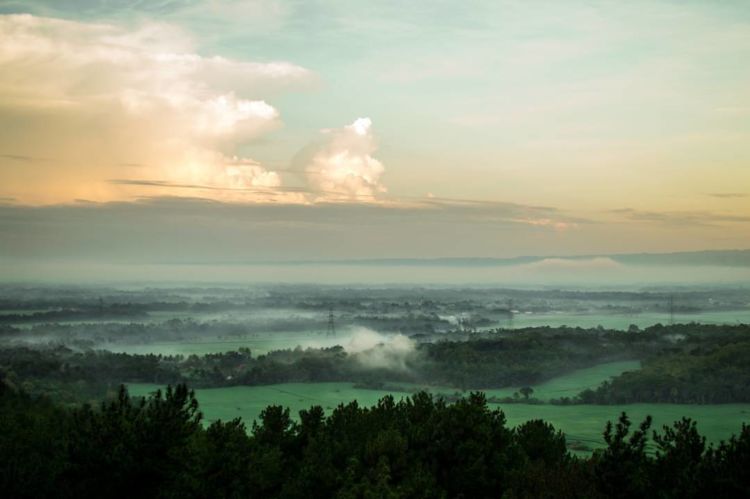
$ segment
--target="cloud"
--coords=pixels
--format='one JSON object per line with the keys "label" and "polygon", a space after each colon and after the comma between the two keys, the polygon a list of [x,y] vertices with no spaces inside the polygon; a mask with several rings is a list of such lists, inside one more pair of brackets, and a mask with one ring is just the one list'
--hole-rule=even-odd
{"label": "cloud", "polygon": [[578,228],[578,222],[557,220],[549,218],[532,218],[530,219],[518,219],[517,222],[539,227],[550,227],[560,231]]}
{"label": "cloud", "polygon": [[5,154],[0,154],[0,158],[14,161],[19,162],[27,163],[39,161],[47,161],[43,158],[38,158],[30,156],[25,155]]}
{"label": "cloud", "polygon": [[[140,168],[139,175],[145,178],[184,182],[196,182],[231,187],[261,186],[272,187],[280,185],[280,176],[253,160],[237,154],[240,149],[280,125],[279,112],[264,99],[292,86],[304,84],[312,79],[310,71],[287,62],[251,62],[198,54],[189,36],[173,26],[151,23],[128,30],[110,24],[79,22],[21,14],[0,16],[0,126],[10,131],[0,138],[0,150],[13,150],[1,158],[11,161],[39,155],[52,158],[49,175],[37,174],[32,194],[46,201],[59,200],[66,188],[74,190],[72,197],[111,199],[113,186],[101,181],[117,176],[117,165],[127,164]],[[6,186],[23,186],[26,179],[2,171]]]}
{"label": "cloud", "polygon": [[[572,262],[550,259],[542,265],[446,265],[441,262],[390,266],[355,263],[353,259],[476,257],[492,258],[525,255],[583,255],[688,249],[750,248],[750,231],[717,229],[716,237],[705,238],[705,228],[688,226],[669,231],[658,225],[581,223],[576,231],[561,231],[519,223],[513,219],[541,217],[551,209],[499,203],[434,203],[431,207],[351,202],[300,204],[223,202],[204,198],[171,197],[142,199],[136,202],[83,202],[44,206],[19,205],[12,199],[0,201],[0,272],[7,280],[54,279],[194,280],[244,282],[383,282],[491,284],[504,286],[511,282],[526,286],[559,283],[649,281],[659,280],[653,266],[636,275],[629,264],[617,268],[601,258]],[[694,279],[694,272],[663,271],[659,278]],[[720,279],[738,282],[749,277],[727,268]],[[712,270],[705,276],[719,280],[719,273]],[[351,263],[324,264],[333,260],[347,260]],[[565,221],[564,213],[557,211],[555,217]],[[300,263],[312,261],[322,262],[311,266]],[[194,193],[186,186],[182,194]]]}
{"label": "cloud", "polygon": [[308,179],[312,187],[323,192],[327,198],[352,199],[372,198],[387,191],[380,179],[385,170],[383,164],[372,156],[376,149],[376,142],[372,130],[372,121],[368,118],[358,118],[353,123],[342,128],[322,130],[324,138],[322,143],[315,146],[307,152],[308,156],[305,167]]}
{"label": "cloud", "polygon": [[749,197],[747,193],[710,193],[709,196],[722,199],[741,198]]}
{"label": "cloud", "polygon": [[161,14],[185,8],[196,3],[196,0],[152,0],[145,2],[141,0],[69,0],[62,2],[55,0],[1,0],[0,5],[14,11],[31,11],[37,13],[44,13],[53,12],[57,14],[86,14],[105,15],[113,12],[135,10],[139,10],[153,14]]}
{"label": "cloud", "polygon": [[644,211],[627,208],[610,210],[613,213],[623,216],[629,220],[658,223],[673,226],[709,226],[730,223],[746,223],[750,222],[750,216],[717,213],[706,211],[666,211],[662,212],[650,211]]}
{"label": "cloud", "polygon": [[[550,209],[503,203],[453,203],[433,201],[428,205],[346,202],[321,202],[312,204],[219,202],[217,193],[202,185],[123,180],[134,188],[178,191],[183,197],[144,198],[138,201],[40,206],[0,206],[0,229],[4,244],[0,246],[0,259],[40,259],[149,263],[249,263],[261,261],[407,257],[494,256],[537,253],[539,244],[578,243],[579,238],[567,239],[566,233],[519,223],[514,219],[550,216]],[[261,196],[263,188],[252,188],[254,195]],[[307,193],[291,191],[289,195],[303,195]],[[561,212],[555,218],[567,220]]]}

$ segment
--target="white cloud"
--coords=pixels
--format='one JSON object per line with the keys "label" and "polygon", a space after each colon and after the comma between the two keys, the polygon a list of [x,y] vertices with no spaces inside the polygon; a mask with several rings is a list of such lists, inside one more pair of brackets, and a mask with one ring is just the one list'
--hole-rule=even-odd
{"label": "white cloud", "polygon": [[[78,22],[27,15],[0,16],[0,124],[8,129],[8,122],[16,123],[16,130],[0,138],[0,150],[54,158],[76,180],[72,187],[96,192],[77,195],[91,197],[111,197],[111,193],[99,191],[107,177],[122,177],[119,171],[101,164],[136,163],[145,166],[137,173],[144,178],[196,183],[219,182],[219,187],[248,186],[278,187],[281,178],[251,159],[234,157],[238,147],[279,126],[279,112],[263,98],[285,87],[308,82],[313,76],[305,69],[286,62],[256,63],[199,55],[185,33],[169,25],[149,24],[130,30],[107,24]],[[52,175],[42,175],[38,182],[60,182]],[[39,184],[33,194],[43,193],[46,186]],[[12,184],[14,178],[3,179]]]}
{"label": "white cloud", "polygon": [[313,187],[323,192],[326,197],[334,196],[345,199],[372,198],[386,190],[380,179],[385,170],[383,164],[372,156],[377,148],[375,138],[372,132],[372,121],[368,118],[359,118],[344,128],[323,130],[326,139],[313,153],[306,165],[308,178]]}

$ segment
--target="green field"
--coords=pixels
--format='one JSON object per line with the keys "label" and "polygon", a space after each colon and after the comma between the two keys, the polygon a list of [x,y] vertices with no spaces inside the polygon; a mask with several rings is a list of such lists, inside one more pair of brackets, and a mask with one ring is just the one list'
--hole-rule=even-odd
{"label": "green field", "polygon": [[[503,409],[512,427],[530,419],[542,418],[565,432],[570,442],[579,442],[592,448],[603,445],[602,432],[607,421],[616,419],[620,412],[625,411],[637,422],[649,415],[654,417],[654,427],[672,423],[685,415],[698,421],[700,431],[713,443],[738,432],[743,422],[750,422],[750,404],[703,405],[639,404],[619,406],[580,405],[568,406],[517,404],[503,404]],[[293,414],[312,405],[320,405],[329,412],[339,404],[356,400],[363,405],[371,405],[384,395],[391,394],[400,399],[409,393],[354,388],[352,383],[288,383],[268,386],[217,388],[196,390],[206,422],[242,417],[248,424],[255,419],[264,407],[274,404],[289,407]],[[535,387],[535,395],[542,399],[573,395],[583,389],[596,386],[604,380],[625,370],[637,368],[638,362],[619,362],[604,364],[556,378]],[[128,386],[133,395],[145,395],[156,390],[160,386],[149,384],[132,384]],[[513,393],[514,388],[498,390],[486,390],[487,395],[503,397]],[[430,387],[432,393],[454,393],[453,389]]]}
{"label": "green field", "polygon": [[[552,379],[546,382],[533,386],[534,392],[533,397],[545,401],[565,397],[573,397],[587,388],[595,388],[605,381],[626,371],[636,370],[640,368],[640,361],[623,361],[600,364],[591,368],[581,369]],[[518,390],[518,386],[514,388],[493,389],[484,390],[488,397],[508,397]]]}

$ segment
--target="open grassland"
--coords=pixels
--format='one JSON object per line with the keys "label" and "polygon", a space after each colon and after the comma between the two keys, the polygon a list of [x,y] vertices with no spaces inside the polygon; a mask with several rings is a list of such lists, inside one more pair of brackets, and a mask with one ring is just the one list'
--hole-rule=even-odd
{"label": "open grassland", "polygon": [[[640,361],[622,361],[616,362],[603,363],[592,367],[578,370],[552,379],[538,385],[533,386],[534,392],[532,396],[543,401],[565,397],[573,397],[586,389],[592,389],[598,386],[603,382],[626,371],[636,370],[640,368]],[[512,396],[519,388],[506,388],[482,390],[490,397],[496,397],[500,398]]]}
{"label": "open grassland", "polygon": [[[694,405],[664,404],[600,405],[579,405],[567,406],[517,403],[495,405],[505,412],[509,425],[514,426],[532,419],[544,419],[565,432],[569,442],[578,443],[577,447],[597,448],[603,445],[602,432],[607,421],[616,419],[621,412],[626,411],[636,423],[650,414],[654,419],[654,428],[671,423],[683,417],[689,417],[698,421],[699,430],[712,442],[717,442],[738,432],[743,422],[750,422],[750,404]],[[404,391],[360,389],[349,383],[289,383],[263,386],[244,386],[195,390],[207,423],[218,419],[229,420],[240,417],[249,425],[267,405],[281,405],[289,408],[293,414],[312,405],[319,405],[328,411],[340,404],[355,400],[362,406],[374,405],[381,397],[391,394],[398,398],[409,396],[408,391],[420,388],[412,385],[400,385]],[[593,388],[605,380],[624,371],[638,368],[638,361],[608,363],[570,373],[534,387],[534,396],[542,400],[573,395],[586,388]],[[139,396],[155,391],[159,386],[151,384],[130,384],[131,394]],[[509,397],[516,389],[485,390],[488,397]],[[453,394],[455,390],[443,387],[425,387],[433,393]]]}

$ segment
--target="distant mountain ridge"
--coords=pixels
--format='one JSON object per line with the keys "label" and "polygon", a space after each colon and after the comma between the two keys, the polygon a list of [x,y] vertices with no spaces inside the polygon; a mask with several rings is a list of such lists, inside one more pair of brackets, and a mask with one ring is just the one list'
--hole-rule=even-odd
{"label": "distant mountain ridge", "polygon": [[615,255],[610,258],[622,263],[639,264],[670,265],[707,265],[722,266],[745,267],[750,266],[750,250],[724,250],[720,251],[705,251],[652,254],[648,253]]}
{"label": "distant mountain ridge", "polygon": [[619,263],[624,264],[671,266],[712,266],[735,267],[750,267],[750,249],[746,250],[714,250],[687,252],[661,253],[605,254],[597,254],[570,256],[527,256],[504,258],[480,257],[411,258],[353,259],[331,260],[314,260],[279,262],[273,263],[291,265],[352,265],[375,266],[434,266],[457,267],[478,267],[509,266],[535,263],[547,260],[589,260],[597,258],[607,258]]}

